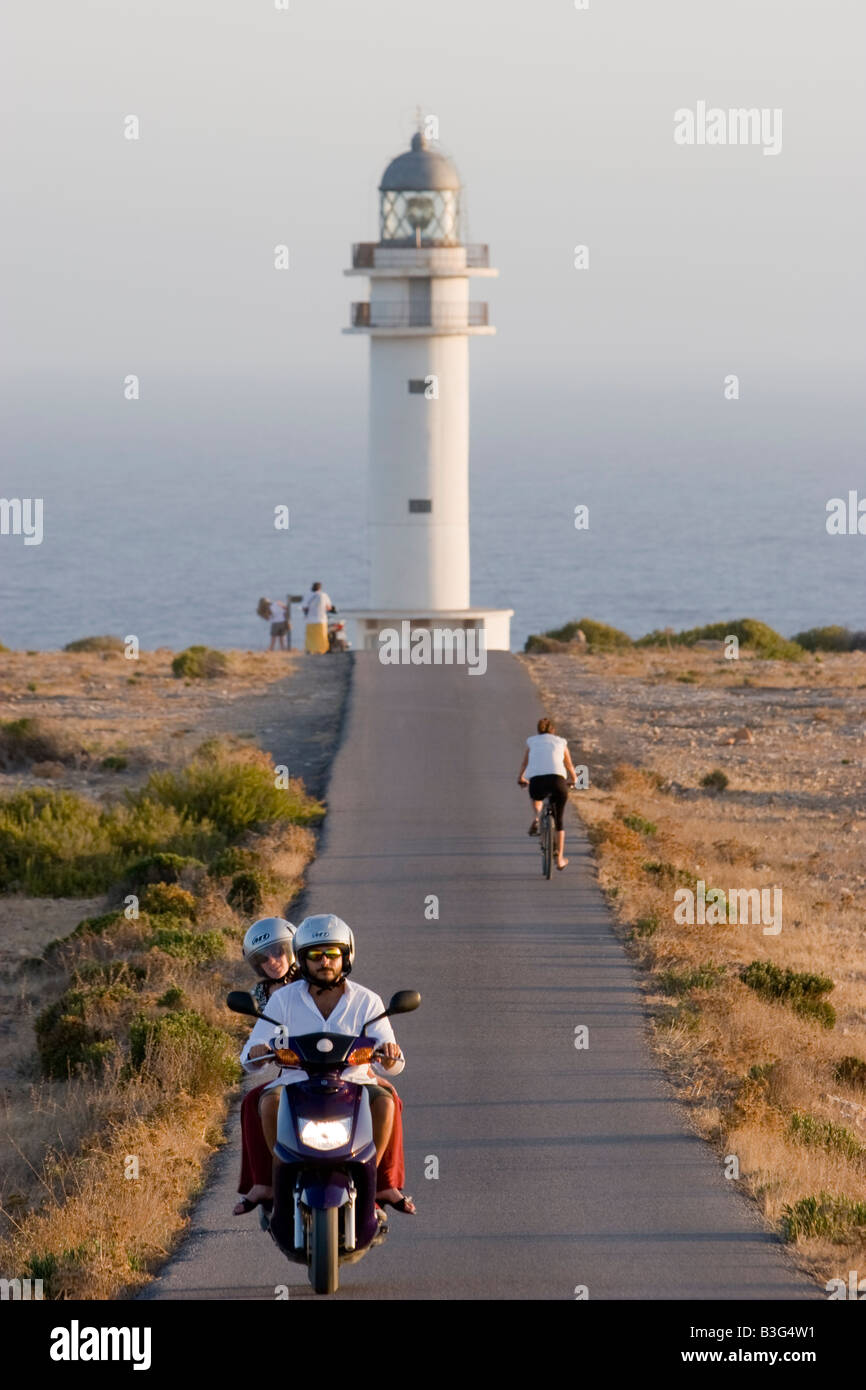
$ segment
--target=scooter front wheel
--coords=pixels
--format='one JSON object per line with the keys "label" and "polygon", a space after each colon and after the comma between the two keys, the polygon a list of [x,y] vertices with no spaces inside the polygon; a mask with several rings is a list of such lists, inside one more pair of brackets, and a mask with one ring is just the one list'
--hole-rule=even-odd
{"label": "scooter front wheel", "polygon": [[338,1276],[339,1208],[332,1207],[326,1209],[312,1208],[311,1213],[310,1252],[310,1282],[316,1294],[331,1294],[336,1292],[338,1287]]}

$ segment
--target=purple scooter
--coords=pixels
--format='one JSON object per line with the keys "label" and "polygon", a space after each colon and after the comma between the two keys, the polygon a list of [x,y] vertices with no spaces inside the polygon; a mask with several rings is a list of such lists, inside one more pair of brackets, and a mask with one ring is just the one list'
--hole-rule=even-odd
{"label": "purple scooter", "polygon": [[[388,1227],[376,1214],[376,1159],[370,1106],[365,1085],[342,1080],[343,1069],[376,1060],[377,1038],[323,1032],[288,1038],[283,1025],[259,1011],[251,994],[233,990],[225,1000],[231,1011],[272,1022],[282,1033],[269,1044],[280,1067],[303,1069],[310,1079],[282,1087],[279,1103],[273,1181],[273,1209],[266,1226],[281,1251],[291,1260],[308,1266],[310,1283],[317,1295],[337,1292],[339,1265],[359,1261],[371,1246],[383,1243]],[[415,1010],[422,1000],[417,990],[396,992],[384,1012],[366,1021],[365,1027],[379,1019]]]}

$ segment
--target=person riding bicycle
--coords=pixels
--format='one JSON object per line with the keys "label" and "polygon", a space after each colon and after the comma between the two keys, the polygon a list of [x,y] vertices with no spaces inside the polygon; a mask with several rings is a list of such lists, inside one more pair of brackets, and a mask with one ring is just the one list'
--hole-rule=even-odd
{"label": "person riding bicycle", "polygon": [[567,741],[556,734],[552,719],[544,717],[538,721],[537,734],[529,737],[518,776],[518,786],[529,786],[529,795],[534,804],[535,816],[528,833],[533,836],[539,834],[539,815],[544,798],[550,795],[555,815],[557,869],[563,870],[569,862],[564,856],[565,834],[563,823],[563,812],[568,796],[568,785],[576,785],[576,773],[569,754]]}
{"label": "person riding bicycle", "polygon": [[[300,978],[275,992],[268,1004],[268,1016],[285,1024],[291,1036],[323,1031],[359,1035],[367,1021],[384,1012],[384,1002],[372,991],[347,980],[354,962],[354,935],[346,923],[333,914],[320,914],[305,918],[295,932],[292,945]],[[399,1127],[399,1101],[391,1084],[379,1085],[367,1065],[345,1069],[342,1079],[368,1086],[379,1179],[376,1202],[411,1215],[416,1211],[411,1197],[403,1194],[402,1131]],[[260,1098],[259,1111],[264,1137],[272,1154],[275,1146],[279,1087],[307,1079],[303,1069],[290,1069],[265,1086]],[[406,1065],[387,1017],[371,1024],[365,1031],[379,1042],[373,1067],[396,1074]],[[246,1070],[253,1071],[274,1055],[266,1044],[274,1035],[274,1024],[258,1020],[239,1059]],[[399,1150],[389,1174],[384,1158],[395,1139]]]}

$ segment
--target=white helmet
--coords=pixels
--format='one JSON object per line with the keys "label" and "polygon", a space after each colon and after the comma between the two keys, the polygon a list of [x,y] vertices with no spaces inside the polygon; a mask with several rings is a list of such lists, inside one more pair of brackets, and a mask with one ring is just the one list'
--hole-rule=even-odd
{"label": "white helmet", "polygon": [[266,978],[262,969],[262,963],[265,958],[269,948],[277,944],[284,946],[290,966],[295,962],[293,939],[297,930],[291,922],[278,917],[270,917],[255,921],[246,932],[243,943],[243,956],[258,976]]}
{"label": "white helmet", "polygon": [[299,970],[305,979],[310,980],[304,958],[305,948],[322,945],[340,945],[343,949],[343,970],[340,979],[351,974],[354,957],[354,939],[353,932],[343,920],[332,914],[320,914],[305,918],[294,933],[293,947]]}

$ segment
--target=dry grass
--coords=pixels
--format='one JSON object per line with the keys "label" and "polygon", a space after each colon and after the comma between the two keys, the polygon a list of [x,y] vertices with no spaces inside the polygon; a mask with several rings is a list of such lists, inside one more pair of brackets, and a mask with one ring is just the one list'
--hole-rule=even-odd
{"label": "dry grass", "polygon": [[[195,920],[174,925],[223,937],[224,953],[215,961],[197,962],[151,944],[158,917],[125,922],[107,935],[75,936],[43,957],[47,943],[67,936],[82,918],[98,916],[118,904],[117,891],[100,898],[55,900],[14,895],[0,900],[0,1027],[4,1041],[0,1081],[0,1271],[44,1278],[47,1297],[111,1298],[147,1282],[186,1223],[185,1211],[203,1182],[203,1165],[220,1142],[230,1091],[204,1055],[198,1066],[171,1044],[162,1044],[149,1074],[129,1074],[126,1043],[131,1017],[138,1011],[155,1020],[176,1007],[237,1038],[237,1050],[246,1027],[227,1014],[223,1000],[242,974],[240,942],[248,922],[225,901],[232,877],[196,870],[181,880],[196,896]],[[50,781],[106,802],[140,786],[155,769],[181,769],[209,732],[223,736],[221,745],[234,761],[262,760],[252,740],[284,715],[285,687],[270,688],[297,669],[301,654],[230,653],[226,677],[188,685],[171,675],[171,652],[160,650],[131,663],[115,653],[4,654],[0,671],[0,720],[33,717],[84,752],[71,764],[35,762],[0,773],[0,793]],[[104,966],[132,986],[129,996],[88,1001],[87,1023],[104,1028],[121,1046],[102,1074],[52,1081],[41,1076],[33,1025],[41,1011],[69,988],[87,984]],[[240,843],[254,854],[266,888],[262,914],[286,915],[315,847],[314,833],[304,825],[277,823],[263,833],[249,832]],[[138,1179],[126,1178],[123,1164],[129,1154],[138,1157]],[[105,754],[124,755],[125,768],[100,766]]]}
{"label": "dry grass", "polygon": [[[863,686],[866,664],[861,654],[826,657],[822,663],[748,662],[750,683],[748,720],[726,696],[743,671],[695,650],[684,652],[640,652],[595,659],[545,656],[525,660],[575,758],[590,768],[591,787],[576,800],[596,850],[599,876],[643,977],[658,1052],[700,1131],[723,1155],[737,1155],[741,1178],[768,1220],[782,1230],[785,1207],[823,1192],[862,1202],[866,1185],[866,1091],[836,1079],[833,1070],[845,1055],[866,1059],[866,920],[862,903],[864,813]],[[674,921],[675,888],[698,880],[721,889],[782,887],[782,930],[765,935],[760,924],[687,925]],[[836,1025],[831,1030],[755,993],[739,980],[740,969],[754,958],[832,978]],[[837,1241],[800,1237],[797,1252],[820,1282],[866,1265],[866,1228],[839,1230]],[[853,1158],[830,1145],[801,1142],[789,1128],[795,1111],[844,1127],[865,1149]],[[718,795],[700,791],[700,776],[717,765],[730,775],[730,789]],[[748,723],[755,741],[719,751],[719,730]],[[623,824],[624,815],[651,823],[653,834]],[[707,964],[718,967],[715,984],[705,970],[699,984],[688,983]],[[685,669],[700,673],[697,684],[676,681]]]}

